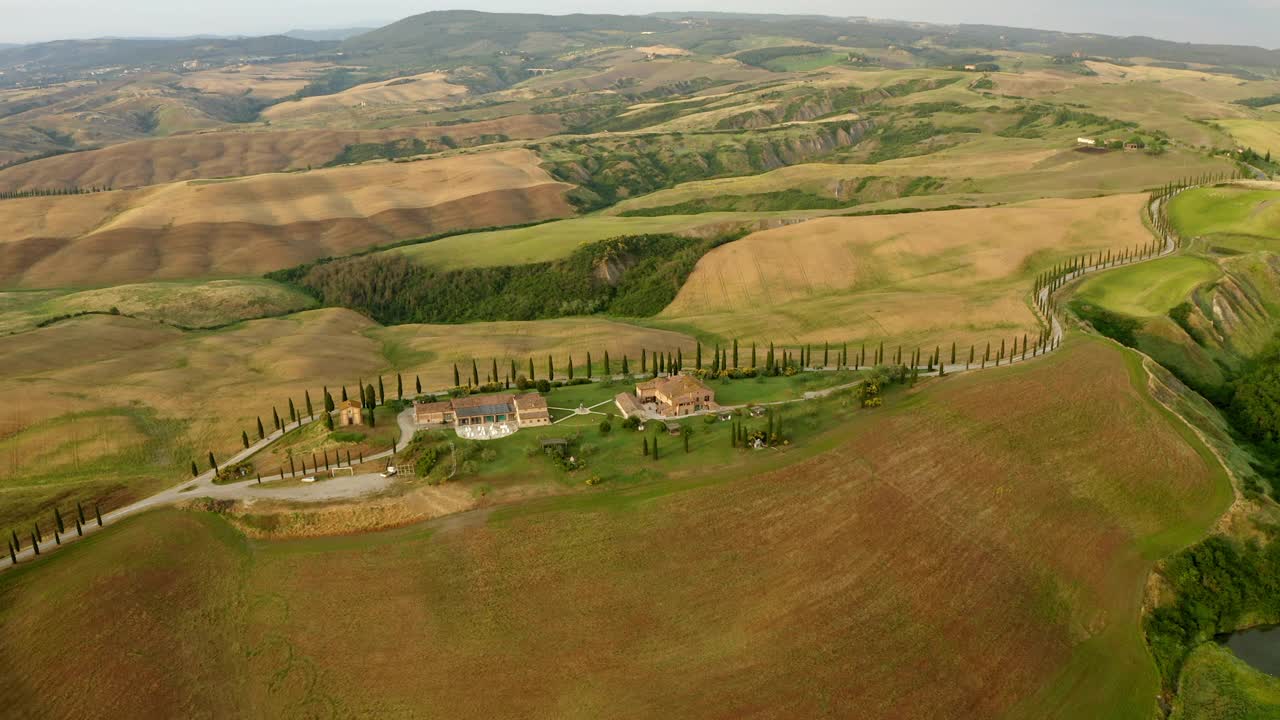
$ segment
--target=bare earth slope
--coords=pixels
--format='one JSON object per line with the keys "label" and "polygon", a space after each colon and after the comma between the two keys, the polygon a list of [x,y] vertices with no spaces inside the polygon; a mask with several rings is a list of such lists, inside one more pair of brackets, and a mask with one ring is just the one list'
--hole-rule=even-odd
{"label": "bare earth slope", "polygon": [[[1132,718],[1152,715],[1157,682],[1136,624],[1150,562],[1202,533],[1230,497],[1224,478],[1148,400],[1123,353],[1098,340],[1081,340],[1045,361],[938,383],[831,434],[829,451],[781,470],[690,487],[685,479],[520,507],[471,522],[439,523],[364,536],[289,542],[244,541],[216,518],[169,512],[143,517],[0,579],[0,669],[12,681],[0,701],[28,716],[46,712],[183,715],[196,707],[242,716],[809,718]],[[105,623],[120,630],[71,654],[63,649]],[[75,694],[59,692],[71,675],[95,678]],[[59,610],[90,591],[95,600],[71,615]],[[459,677],[484,678],[480,692]]]}
{"label": "bare earth slope", "polygon": [[138,141],[90,151],[61,155],[0,170],[0,193],[70,187],[104,187],[123,189],[194,179],[233,177],[321,166],[333,160],[347,145],[384,142],[406,138],[434,139],[447,136],[461,142],[483,135],[504,135],[514,138],[537,138],[560,130],[559,118],[551,114],[509,117],[456,125],[392,130],[297,130],[266,132],[215,132]]}
{"label": "bare earth slope", "polygon": [[538,165],[537,157],[526,150],[512,150],[406,163],[380,163],[295,174],[262,175],[237,180],[178,183],[145,189],[80,196],[30,198],[3,202],[10,233],[0,243],[0,284],[33,287],[115,283],[159,279],[256,274],[325,256],[345,254],[375,244],[466,227],[515,224],[569,215],[573,211],[562,195],[569,186],[552,180]]}

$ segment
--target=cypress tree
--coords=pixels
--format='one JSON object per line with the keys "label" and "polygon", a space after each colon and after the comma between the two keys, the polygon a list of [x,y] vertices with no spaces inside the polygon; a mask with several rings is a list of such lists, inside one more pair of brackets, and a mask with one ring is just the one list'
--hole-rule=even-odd
{"label": "cypress tree", "polygon": [[554,365],[552,356],[549,353],[547,360],[548,376],[547,378],[549,382],[554,381],[555,377]]}
{"label": "cypress tree", "polygon": [[218,467],[213,453],[209,450],[208,456],[208,460],[211,468],[216,474],[218,471]]}
{"label": "cypress tree", "polygon": [[31,541],[35,556],[40,556],[39,542],[35,534],[32,534]]}
{"label": "cypress tree", "polygon": [[611,363],[609,353],[606,349],[603,356],[603,375],[605,379],[612,379],[612,374]]}
{"label": "cypress tree", "polygon": [[687,432],[682,433],[683,437],[684,450],[687,454],[690,450],[689,443],[689,433]]}
{"label": "cypress tree", "polygon": [[257,430],[259,441],[265,439],[265,432],[263,424],[259,415],[256,419]]}
{"label": "cypress tree", "polygon": [[646,350],[642,348],[641,355],[641,374],[647,374],[647,365]]}
{"label": "cypress tree", "polygon": [[16,553],[12,542],[8,543],[10,557],[11,559],[11,564],[16,565],[17,563]]}
{"label": "cypress tree", "polygon": [[568,380],[572,381],[574,379],[575,371],[573,359],[571,353],[567,359],[567,374]]}
{"label": "cypress tree", "polygon": [[589,380],[593,377],[593,364],[591,355],[588,350],[586,353],[586,373],[585,377]]}
{"label": "cypress tree", "polygon": [[757,352],[756,343],[753,341],[751,348],[751,367],[757,367]]}
{"label": "cypress tree", "polygon": [[643,438],[643,454],[645,457],[649,456],[649,445],[647,436]]}
{"label": "cypress tree", "polygon": [[325,412],[324,421],[326,429],[331,432],[335,429],[334,424],[333,416]]}
{"label": "cypress tree", "polygon": [[[460,375],[457,367],[455,362],[453,365],[453,387],[461,387],[461,382]],[[346,399],[345,386],[344,388],[344,400]]]}
{"label": "cypress tree", "polygon": [[288,401],[290,422],[298,420],[297,414],[294,403],[291,398]]}
{"label": "cypress tree", "polygon": [[250,444],[248,435],[246,431],[242,431],[242,443],[244,448],[247,449],[249,448]]}
{"label": "cypress tree", "polygon": [[200,473],[199,472],[196,462],[192,459],[191,465],[191,469],[193,478],[198,477]]}
{"label": "cypress tree", "polygon": [[[279,415],[277,409],[273,405],[273,418],[274,426],[276,430],[281,430],[281,424]],[[345,394],[345,388],[344,391],[344,400],[346,399]]]}
{"label": "cypress tree", "polygon": [[78,538],[83,536],[83,531],[81,521],[76,517],[75,524]]}
{"label": "cypress tree", "polygon": [[[422,384],[419,376],[415,374],[415,380],[416,394],[421,396],[422,392]],[[532,363],[530,360],[531,364],[532,369]]]}
{"label": "cypress tree", "polygon": [[829,343],[824,341],[823,362],[823,369],[829,367]]}
{"label": "cypress tree", "polygon": [[314,416],[313,406],[311,399],[309,395],[309,390],[304,390],[304,400],[308,418]]}
{"label": "cypress tree", "polygon": [[85,518],[85,514],[81,502],[77,501],[76,505],[77,509],[77,514],[78,520],[82,523],[86,522]]}
{"label": "cypress tree", "polygon": [[38,541],[43,542],[43,536],[41,531],[37,523],[33,523],[34,533],[35,539]]}
{"label": "cypress tree", "polygon": [[500,378],[499,377],[499,373],[496,358],[491,358],[491,370],[493,377],[493,382],[498,382]]}
{"label": "cypress tree", "polygon": [[659,446],[658,437],[656,434],[653,441],[652,456],[655,461],[659,459]]}
{"label": "cypress tree", "polygon": [[403,400],[404,395],[402,378],[400,373],[397,373],[396,377],[397,383],[397,399]]}
{"label": "cypress tree", "polygon": [[[702,350],[700,341],[696,342],[695,361],[695,369],[702,369],[703,365]],[[717,347],[715,358],[713,361],[713,371],[714,369],[714,363],[718,362],[719,357],[718,346]]]}
{"label": "cypress tree", "polygon": [[512,358],[510,361],[510,373],[509,378],[513,383],[518,376],[518,373],[516,365],[516,361]]}
{"label": "cypress tree", "polygon": [[956,344],[953,340],[951,351],[951,356],[950,363],[955,366],[956,362]]}
{"label": "cypress tree", "polygon": [[55,522],[56,532],[65,532],[65,527],[63,519],[57,507],[54,508]]}
{"label": "cypress tree", "polygon": [[369,428],[376,428],[376,412],[371,408],[367,415],[367,421]]}
{"label": "cypress tree", "polygon": [[739,341],[734,337],[732,344],[732,367],[736,369],[740,367],[739,362]]}
{"label": "cypress tree", "polygon": [[683,365],[682,352],[680,348],[677,348],[675,370],[678,372],[682,371]]}
{"label": "cypress tree", "polygon": [[478,373],[478,367],[475,359],[473,357],[472,361],[472,365],[471,384],[474,386],[478,386],[480,385]]}
{"label": "cypress tree", "polygon": [[625,376],[630,374],[629,367],[628,357],[624,354],[622,359],[622,363],[621,372]]}
{"label": "cypress tree", "polygon": [[20,551],[21,549],[20,541],[16,533],[16,531],[11,529],[11,533],[13,545],[16,549]]}
{"label": "cypress tree", "polygon": [[94,507],[96,522],[99,527],[103,527],[103,522],[98,503],[95,503]]}

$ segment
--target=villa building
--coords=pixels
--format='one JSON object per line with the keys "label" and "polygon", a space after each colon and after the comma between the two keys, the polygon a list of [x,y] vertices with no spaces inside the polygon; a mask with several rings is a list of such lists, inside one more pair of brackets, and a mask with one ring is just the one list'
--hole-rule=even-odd
{"label": "villa building", "polygon": [[615,399],[615,403],[625,417],[650,415],[665,418],[676,417],[718,409],[713,391],[693,375],[677,375],[668,377],[656,378],[636,385],[635,394],[621,393]]}
{"label": "villa building", "polygon": [[[551,420],[546,400],[537,393],[476,395],[429,403],[415,403],[415,420],[419,427],[451,427],[459,431],[460,435],[485,438],[502,436],[524,427],[551,425]],[[463,429],[477,429],[488,428],[500,434],[463,432]]]}

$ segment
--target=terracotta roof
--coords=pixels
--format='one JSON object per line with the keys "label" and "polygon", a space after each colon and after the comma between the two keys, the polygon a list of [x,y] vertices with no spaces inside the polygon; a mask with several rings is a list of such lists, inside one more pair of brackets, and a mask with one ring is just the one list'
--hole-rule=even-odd
{"label": "terracotta roof", "polygon": [[541,395],[537,393],[527,393],[514,396],[514,402],[515,406],[522,414],[529,411],[546,410],[548,406],[546,399]]}
{"label": "terracotta roof", "polygon": [[620,393],[615,398],[615,402],[621,411],[629,416],[640,411],[640,406],[635,396],[630,393]]}
{"label": "terracotta roof", "polygon": [[711,391],[700,381],[691,375],[681,375],[662,379],[656,389],[671,398],[693,393],[706,393]]}
{"label": "terracotta roof", "polygon": [[485,406],[505,405],[508,407],[512,407],[515,397],[511,394],[488,394],[486,395],[472,395],[454,399],[452,402],[454,408],[459,410],[472,407]]}
{"label": "terracotta roof", "polygon": [[452,403],[447,400],[442,402],[424,403],[415,403],[415,413],[420,414],[441,413],[451,411],[453,407]]}
{"label": "terracotta roof", "polygon": [[353,400],[345,400],[340,403],[339,408],[343,409],[350,408],[361,408],[363,407],[361,403],[357,401]]}

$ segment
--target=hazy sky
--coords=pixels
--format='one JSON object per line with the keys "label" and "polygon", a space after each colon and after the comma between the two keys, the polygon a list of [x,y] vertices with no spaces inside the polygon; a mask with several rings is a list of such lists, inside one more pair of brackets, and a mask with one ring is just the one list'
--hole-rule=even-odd
{"label": "hazy sky", "polygon": [[205,34],[265,34],[297,28],[315,29],[376,24],[431,10],[464,8],[499,12],[588,13],[639,13],[687,10],[728,10],[742,12],[777,12],[852,15],[952,23],[966,22],[1121,35],[1144,35],[1182,41],[1253,44],[1271,48],[1280,47],[1280,0],[1055,0],[968,0],[872,0],[861,2],[830,0],[796,0],[783,4],[762,0],[632,0],[628,1],[572,0],[551,5],[517,0],[472,0],[464,5],[444,0],[217,0],[0,0],[0,42],[34,42],[56,39],[113,36],[171,36]]}

